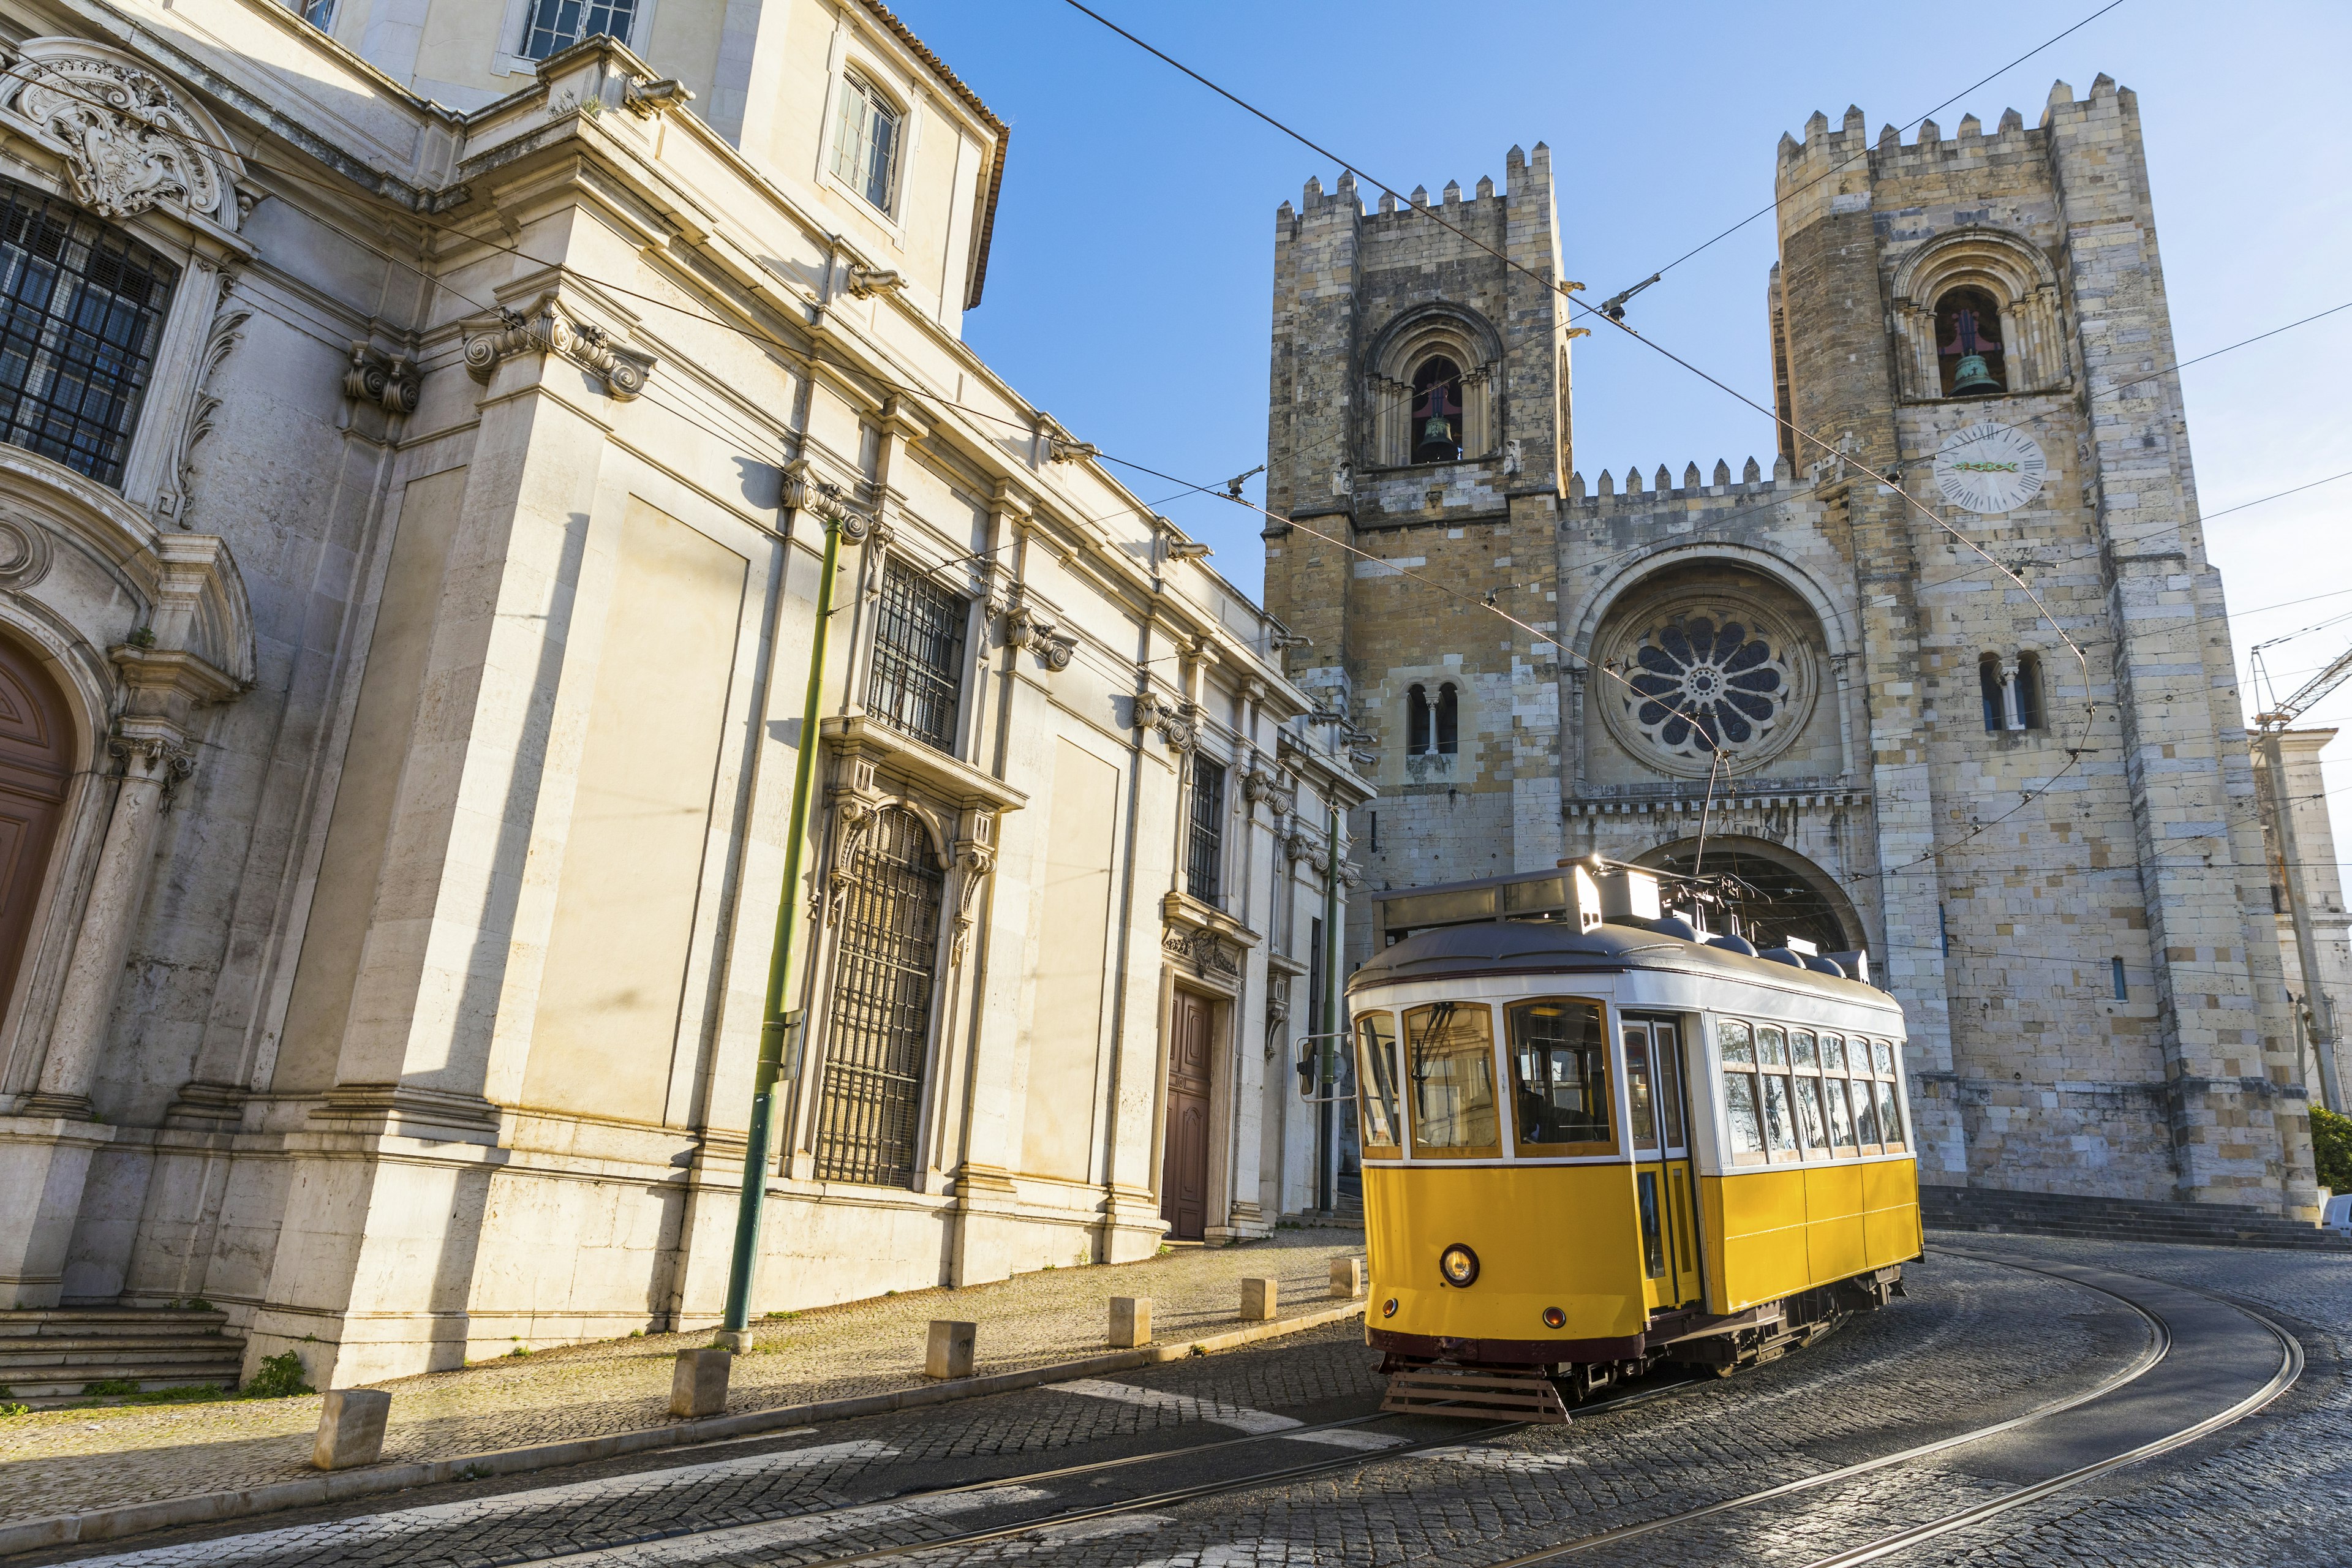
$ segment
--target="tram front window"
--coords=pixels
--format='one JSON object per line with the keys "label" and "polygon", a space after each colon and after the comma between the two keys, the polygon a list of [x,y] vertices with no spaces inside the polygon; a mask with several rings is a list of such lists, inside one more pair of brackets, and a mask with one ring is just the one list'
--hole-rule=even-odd
{"label": "tram front window", "polygon": [[1507,1022],[1515,1083],[1516,1136],[1521,1155],[1536,1157],[1610,1151],[1613,1148],[1607,1044],[1601,1006],[1596,1003],[1564,999],[1532,1001],[1508,1008]]}
{"label": "tram front window", "polygon": [[1394,1052],[1395,1037],[1393,1016],[1386,1012],[1361,1016],[1357,1022],[1360,1059],[1360,1122],[1366,1156],[1375,1158],[1393,1158],[1401,1152],[1398,1127],[1400,1110]]}
{"label": "tram front window", "polygon": [[1491,1009],[1481,1004],[1446,1002],[1406,1011],[1404,1017],[1408,1078],[1411,1085],[1412,1151],[1416,1156],[1493,1156],[1499,1153],[1499,1120],[1494,1075]]}

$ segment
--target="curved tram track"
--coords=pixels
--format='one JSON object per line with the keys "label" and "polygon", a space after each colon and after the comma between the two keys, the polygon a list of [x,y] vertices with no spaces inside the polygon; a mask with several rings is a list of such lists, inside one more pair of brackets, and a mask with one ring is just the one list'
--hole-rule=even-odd
{"label": "curved tram track", "polygon": [[[2092,1387],[1999,1421],[1746,1493],[1556,1542],[1485,1564],[1485,1568],[1530,1568],[1665,1533],[1738,1521],[1736,1517],[1903,1466],[1939,1458],[1989,1494],[1806,1563],[1804,1568],[1843,1568],[1895,1555],[1939,1536],[1987,1524],[2068,1489],[2189,1444],[2261,1410],[2292,1387],[2305,1364],[2301,1344],[2272,1320],[2209,1292],[2115,1271],[2034,1263],[1943,1247],[1941,1254],[2055,1279],[2115,1300],[2143,1320],[2149,1340],[2126,1364]],[[756,1522],[698,1528],[689,1523],[624,1542],[507,1559],[522,1566],[663,1562],[691,1542],[686,1560],[749,1560],[823,1568],[978,1549],[1033,1535],[1032,1554],[1052,1554],[1056,1535],[1202,1500],[1261,1492],[1409,1457],[1475,1452],[1487,1440],[1522,1429],[1519,1423],[1486,1424],[1423,1438],[1391,1437],[1364,1429],[1398,1416],[1371,1415],[1246,1432],[1240,1436],[868,1499]],[[1328,1443],[1348,1450],[1330,1458],[1257,1468],[1090,1505],[1053,1509],[980,1528],[838,1551],[838,1536],[937,1521],[957,1511],[1051,1501],[1040,1485],[1181,1461],[1285,1439]],[[1724,1384],[1705,1375],[1589,1402],[1575,1410],[1578,1421]],[[165,1554],[134,1551],[96,1561],[165,1561]]]}

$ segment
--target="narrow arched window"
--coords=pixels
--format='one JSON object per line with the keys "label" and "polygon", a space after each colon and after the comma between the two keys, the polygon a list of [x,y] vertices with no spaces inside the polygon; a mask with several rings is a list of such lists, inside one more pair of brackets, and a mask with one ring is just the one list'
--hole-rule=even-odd
{"label": "narrow arched window", "polygon": [[854,76],[845,76],[841,85],[832,165],[834,174],[883,213],[894,211],[896,180],[900,153],[902,113],[880,90]]}
{"label": "narrow arched window", "polygon": [[1434,713],[1434,749],[1439,754],[1455,755],[1458,751],[1458,702],[1456,688],[1452,682],[1442,684]]}
{"label": "narrow arched window", "polygon": [[825,1055],[814,1163],[817,1178],[885,1186],[913,1186],[918,1171],[918,1137],[925,1094],[929,1033],[940,937],[944,877],[920,819],[901,806],[879,811],[847,870],[850,879],[838,919],[838,951]]}
{"label": "narrow arched window", "polygon": [[1440,355],[1425,360],[1414,374],[1412,384],[1412,462],[1418,464],[1451,462],[1461,458],[1463,439],[1463,404],[1461,371],[1452,359]]}
{"label": "narrow arched window", "polygon": [[1980,658],[1979,668],[1983,729],[1989,732],[1999,732],[2006,728],[2005,705],[1999,661],[1996,656],[1988,653]]}
{"label": "narrow arched window", "polygon": [[0,181],[0,439],[28,448],[108,486],[120,487],[137,415],[150,377],[176,270],[146,247],[89,218],[75,207],[10,182]]}
{"label": "narrow arched window", "polygon": [[1936,328],[1942,395],[1949,398],[1984,395],[2007,390],[2005,354],[1999,302],[1987,291],[1979,288],[1965,287],[1949,290],[1937,300]]}
{"label": "narrow arched window", "polygon": [[2014,688],[2019,721],[2021,728],[2031,731],[2041,731],[2047,727],[2042,680],[2042,668],[2037,653],[2029,651],[2020,654],[2014,679]]}
{"label": "narrow arched window", "polygon": [[1433,712],[1424,687],[1416,683],[1408,689],[1408,753],[1412,755],[1426,754],[1431,749],[1433,742]]}

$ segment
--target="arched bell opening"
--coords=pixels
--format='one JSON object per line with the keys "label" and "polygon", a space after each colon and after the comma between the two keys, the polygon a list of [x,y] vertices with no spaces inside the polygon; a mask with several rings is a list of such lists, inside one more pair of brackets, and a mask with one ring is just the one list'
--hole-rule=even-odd
{"label": "arched bell opening", "polygon": [[2004,392],[2008,387],[2006,351],[2000,305],[1989,291],[1973,286],[1952,289],[1940,297],[1936,307],[1936,333],[1942,395],[1947,397],[1969,397]]}
{"label": "arched bell opening", "polygon": [[1412,399],[1412,462],[1418,464],[1457,462],[1463,454],[1464,417],[1462,370],[1452,359],[1439,354],[1424,361],[1413,374]]}

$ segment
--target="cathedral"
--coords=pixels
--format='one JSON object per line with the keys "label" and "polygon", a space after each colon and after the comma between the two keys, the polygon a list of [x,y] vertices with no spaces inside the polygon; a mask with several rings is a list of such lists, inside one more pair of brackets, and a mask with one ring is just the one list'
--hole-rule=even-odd
{"label": "cathedral", "polygon": [[1578,234],[1559,223],[1548,148],[1507,153],[1504,181],[1365,206],[1350,175],[1277,212],[1272,328],[1265,596],[1294,637],[1286,673],[1354,728],[1380,789],[1349,822],[1366,877],[1348,924],[1351,965],[1378,940],[1370,902],[1381,890],[1506,875],[1589,854],[1685,871],[1731,872],[1756,891],[1749,922],[1859,960],[1905,1005],[1924,1182],[1940,1186],[2226,1204],[2308,1219],[2315,1199],[2300,1046],[2285,989],[2221,587],[2203,540],[2136,99],[2103,74],[2084,99],[2059,82],[2041,117],[1869,135],[1862,110],[1813,118],[1777,150],[1778,256],[1765,290],[1780,449],[1766,462],[1598,466],[1573,447],[1571,339],[1616,328],[1574,298]]}

